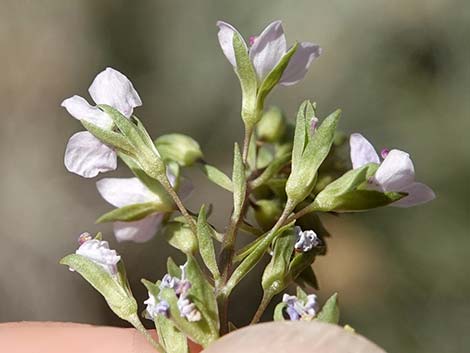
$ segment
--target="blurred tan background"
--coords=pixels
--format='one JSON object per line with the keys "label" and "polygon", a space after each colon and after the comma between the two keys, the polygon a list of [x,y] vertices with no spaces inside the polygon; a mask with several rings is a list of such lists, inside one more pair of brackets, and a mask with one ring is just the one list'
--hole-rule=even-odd
{"label": "blurred tan background", "polygon": [[[245,36],[258,33],[270,20],[282,18],[289,42],[306,39],[321,44],[325,53],[312,66],[305,80],[292,88],[278,88],[268,103],[282,106],[291,119],[303,98],[316,99],[322,116],[340,106],[343,110],[342,131],[363,133],[379,147],[399,147],[412,154],[419,179],[432,186],[439,197],[433,203],[407,210],[388,208],[369,213],[326,218],[332,236],[329,255],[315,263],[323,298],[338,290],[344,321],[391,352],[462,352],[470,348],[470,269],[467,261],[470,249],[470,208],[468,180],[470,175],[469,120],[470,48],[470,4],[464,0],[351,0],[167,1],[52,1],[0,0],[0,104],[1,108],[0,153],[2,162],[0,192],[0,321],[31,320],[54,320],[121,325],[90,286],[56,262],[74,249],[79,232],[100,230],[124,256],[139,302],[146,298],[139,278],[158,279],[164,274],[164,257],[175,253],[159,238],[145,245],[127,243],[116,245],[109,225],[94,226],[95,217],[111,208],[98,195],[93,182],[65,172],[63,154],[68,137],[82,127],[59,106],[61,100],[76,93],[86,97],[89,84],[97,73],[109,65],[130,76],[145,105],[136,111],[154,136],[173,131],[190,134],[201,142],[207,160],[228,171],[233,140],[240,140],[242,130],[239,115],[239,86],[233,71],[218,46],[215,23],[220,18],[236,25]],[[197,188],[189,204],[195,208],[200,202],[216,202],[215,223],[222,225],[229,210],[229,195],[208,184],[197,171],[188,171]],[[240,325],[247,322],[261,294],[253,276],[243,282],[235,295],[249,299],[232,301],[232,313]]]}

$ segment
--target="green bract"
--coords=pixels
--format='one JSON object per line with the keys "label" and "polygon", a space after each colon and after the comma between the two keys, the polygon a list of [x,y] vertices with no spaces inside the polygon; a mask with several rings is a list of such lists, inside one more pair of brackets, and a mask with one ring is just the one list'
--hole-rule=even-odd
{"label": "green bract", "polygon": [[182,134],[173,133],[161,136],[155,140],[155,145],[164,160],[168,159],[175,161],[182,166],[191,166],[197,161],[203,158],[203,154],[198,143],[190,137]]}
{"label": "green bract", "polygon": [[311,131],[311,121],[315,116],[315,107],[307,100],[300,106],[297,118],[292,155],[292,170],[286,185],[286,191],[288,198],[297,203],[305,199],[313,189],[318,169],[327,156],[333,143],[334,135],[340,114],[340,109],[327,116],[315,132]]}

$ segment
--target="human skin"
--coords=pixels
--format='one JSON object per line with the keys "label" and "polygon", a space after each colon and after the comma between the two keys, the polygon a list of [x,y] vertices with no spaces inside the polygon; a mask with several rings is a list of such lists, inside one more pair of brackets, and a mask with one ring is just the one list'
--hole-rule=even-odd
{"label": "human skin", "polygon": [[[18,323],[6,323],[0,324],[0,351],[15,353],[40,353],[44,352],[53,353],[151,353],[155,352],[140,333],[133,329],[106,327],[69,323],[41,322],[20,322]],[[271,322],[273,323],[260,324],[238,330],[220,339],[208,347],[204,352],[211,353],[282,353],[286,352],[307,353],[385,353],[384,351],[358,334],[352,334],[337,326],[313,322]],[[191,353],[201,352],[201,348],[191,343]]]}

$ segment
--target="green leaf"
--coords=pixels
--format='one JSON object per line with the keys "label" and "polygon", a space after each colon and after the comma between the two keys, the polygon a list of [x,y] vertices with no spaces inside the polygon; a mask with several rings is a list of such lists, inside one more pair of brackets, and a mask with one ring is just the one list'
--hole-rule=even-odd
{"label": "green leaf", "polygon": [[103,296],[109,306],[116,315],[122,319],[129,321],[132,316],[136,315],[137,311],[137,304],[134,298],[130,296],[127,290],[119,284],[117,277],[115,278],[99,265],[87,258],[77,254],[71,254],[60,260],[60,264],[66,265],[70,268],[77,272]]}
{"label": "green leaf", "polygon": [[232,182],[228,176],[226,175],[221,171],[215,167],[207,164],[199,164],[199,166],[202,171],[207,177],[208,179],[217,185],[227,190],[228,191],[232,192],[233,189]]}
{"label": "green leaf", "polygon": [[188,342],[185,334],[178,330],[170,319],[167,318],[163,315],[157,315],[154,319],[156,329],[157,329],[159,341],[165,349],[167,353],[189,353]]}
{"label": "green leaf", "polygon": [[308,297],[307,293],[299,287],[297,287],[296,292],[296,297],[301,301],[305,303],[307,301]]}
{"label": "green leaf", "polygon": [[181,278],[181,270],[180,268],[174,261],[171,257],[168,257],[167,262],[167,272],[170,276],[174,277]]}
{"label": "green leaf", "polygon": [[145,279],[141,279],[141,283],[145,286],[148,292],[156,298],[158,297],[160,290],[159,286],[159,282],[155,283],[152,282]]}
{"label": "green leaf", "polygon": [[295,53],[298,47],[298,43],[295,43],[284,55],[278,63],[266,77],[263,81],[259,89],[257,98],[258,102],[258,107],[261,108],[264,106],[264,102],[266,97],[275,86],[280,80],[291,58]]}
{"label": "green leaf", "polygon": [[283,315],[284,310],[287,306],[287,304],[283,302],[281,302],[277,304],[274,310],[274,314],[273,317],[274,321],[285,321],[284,314]]}
{"label": "green leaf", "polygon": [[312,251],[297,253],[294,256],[289,265],[288,278],[286,281],[288,282],[296,280],[299,275],[308,267],[312,264],[314,260],[316,255],[315,251]]}
{"label": "green leaf", "polygon": [[207,222],[206,210],[204,205],[202,205],[199,214],[197,222],[197,236],[199,244],[199,250],[201,257],[205,264],[212,274],[215,281],[218,281],[220,278],[220,273],[217,264],[214,246],[212,239],[212,229]]}
{"label": "green leaf", "polygon": [[192,286],[189,292],[189,299],[195,303],[202,315],[208,323],[211,330],[211,339],[214,339],[218,337],[219,327],[219,322],[218,309],[214,289],[206,279],[204,275],[196,261],[193,257],[188,256],[186,267],[186,275]]}
{"label": "green leaf", "polygon": [[247,168],[253,170],[257,169],[257,152],[256,139],[254,134],[251,134],[250,139],[248,146],[247,164]]}
{"label": "green leaf", "polygon": [[142,139],[141,134],[137,128],[136,124],[134,124],[127,118],[116,109],[108,105],[104,104],[101,104],[97,106],[101,109],[112,118],[115,125],[116,125],[123,135],[127,137],[132,144],[136,147],[144,142]]}
{"label": "green leaf", "polygon": [[233,170],[232,181],[233,179],[233,196],[234,208],[232,217],[235,219],[238,219],[241,213],[242,207],[244,202],[246,191],[246,185],[245,168],[243,163],[241,154],[237,143],[235,143],[234,151]]}
{"label": "green leaf", "polygon": [[117,221],[128,222],[140,220],[155,212],[167,212],[171,211],[154,202],[147,202],[149,203],[134,204],[115,209],[103,215],[96,220],[96,223],[114,222]]}
{"label": "green leaf", "polygon": [[265,253],[271,243],[275,240],[277,236],[281,234],[289,228],[293,226],[294,222],[291,222],[274,232],[270,232],[260,238],[255,244],[248,254],[234,271],[232,275],[228,281],[225,287],[225,294],[228,295],[233,289],[253,268],[261,259]]}
{"label": "green leaf", "polygon": [[293,144],[292,153],[292,168],[293,170],[297,169],[299,164],[301,160],[302,155],[306,145],[307,139],[306,119],[305,114],[306,108],[308,104],[312,104],[306,99],[300,106],[297,115],[295,129]]}
{"label": "green leaf", "polygon": [[93,135],[97,138],[104,143],[117,149],[117,150],[130,155],[134,155],[137,153],[135,148],[126,137],[122,135],[111,130],[103,129],[85,120],[81,120],[82,125]]}
{"label": "green leaf", "polygon": [[218,315],[215,297],[214,290],[206,280],[193,258],[189,257],[186,267],[186,274],[188,279],[192,285],[188,293],[188,299],[192,301],[200,312],[202,317],[198,322],[191,322],[181,316],[177,304],[177,298],[174,290],[169,288],[163,288],[160,293],[160,297],[168,302],[170,309],[170,318],[178,329],[187,335],[193,341],[205,347],[218,338]]}
{"label": "green leaf", "polygon": [[136,122],[137,130],[141,139],[146,146],[154,155],[159,156],[159,153],[152,139],[142,123],[134,114],[133,118]]}
{"label": "green leaf", "polygon": [[198,242],[196,237],[193,233],[189,225],[183,223],[177,222],[168,222],[163,230],[163,235],[170,245],[181,251],[186,254],[193,254],[197,251],[198,247]]}
{"label": "green leaf", "polygon": [[233,45],[236,62],[236,72],[240,82],[242,93],[242,117],[246,125],[251,127],[256,124],[258,117],[256,111],[257,78],[254,68],[249,57],[248,49],[243,39],[238,33],[234,33],[233,40]]}
{"label": "green leaf", "polygon": [[[318,169],[327,156],[333,143],[335,131],[341,111],[337,110],[326,118],[312,136],[307,138],[307,143],[303,152],[300,158],[296,163],[292,165],[292,171],[287,181],[286,188],[286,193],[290,199],[298,203],[305,199],[313,189]],[[297,151],[292,153],[299,153]]]}
{"label": "green leaf", "polygon": [[295,233],[292,228],[290,228],[283,232],[274,242],[274,248],[271,260],[266,267],[262,277],[262,286],[265,292],[268,292],[272,295],[277,294],[283,290],[287,284],[284,282],[284,278],[287,272],[292,254],[294,249],[295,237]]}
{"label": "green leaf", "polygon": [[351,170],[347,172],[343,175],[334,181],[329,184],[316,196],[314,204],[319,205],[331,203],[334,203],[334,199],[346,193],[355,189],[360,185],[368,180],[367,175],[374,174],[378,167],[378,164],[370,163],[359,168]]}
{"label": "green leaf", "polygon": [[402,198],[407,195],[406,193],[388,192],[384,193],[372,190],[353,190],[337,197],[331,200],[323,200],[323,203],[314,202],[315,210],[326,212],[330,211],[341,212],[348,212],[361,211],[386,206]]}
{"label": "green leaf", "polygon": [[319,312],[317,316],[317,320],[328,323],[334,324],[338,324],[339,322],[340,314],[340,310],[338,304],[337,293],[334,293],[326,302],[323,307],[321,311]]}
{"label": "green leaf", "polygon": [[169,159],[175,161],[182,166],[190,166],[203,157],[203,154],[197,141],[186,135],[175,133],[160,136],[154,141],[157,148],[164,160]]}

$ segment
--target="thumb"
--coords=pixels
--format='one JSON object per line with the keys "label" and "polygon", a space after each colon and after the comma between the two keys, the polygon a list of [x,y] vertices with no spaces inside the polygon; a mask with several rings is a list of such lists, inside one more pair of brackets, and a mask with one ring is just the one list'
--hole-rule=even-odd
{"label": "thumb", "polygon": [[227,335],[210,345],[203,353],[282,353],[288,352],[303,353],[342,353],[346,352],[357,353],[385,353],[385,351],[363,337],[357,334],[349,332],[338,326],[317,322],[286,321],[282,322],[273,322],[260,324],[243,328]]}

